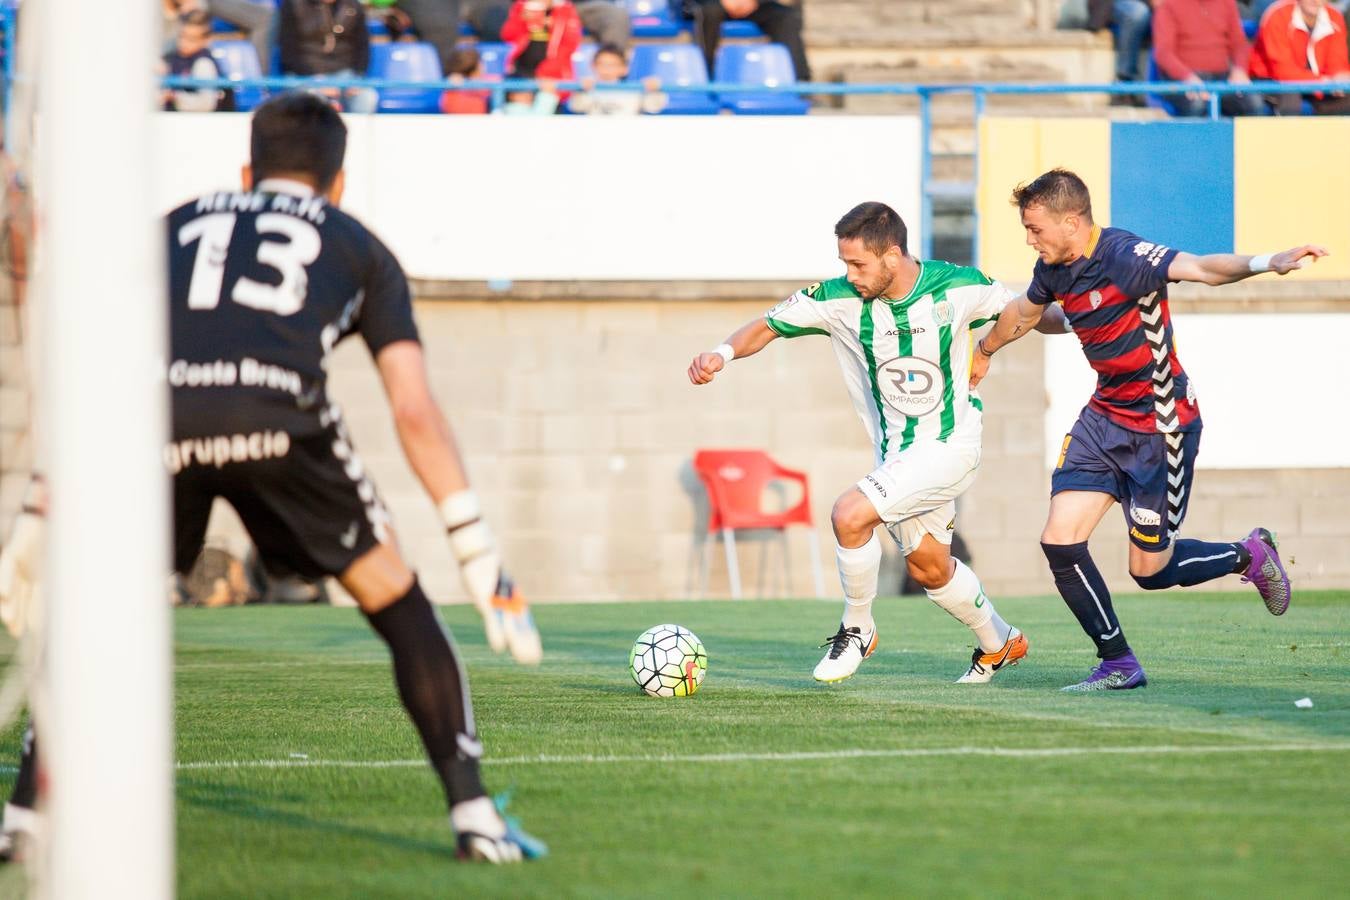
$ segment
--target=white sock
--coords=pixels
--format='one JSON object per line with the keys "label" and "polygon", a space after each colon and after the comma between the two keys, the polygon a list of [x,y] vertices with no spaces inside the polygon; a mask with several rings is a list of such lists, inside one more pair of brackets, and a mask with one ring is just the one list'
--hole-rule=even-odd
{"label": "white sock", "polygon": [[40,828],[41,822],[40,814],[33,809],[6,803],[3,812],[3,831],[8,832],[21,831],[31,835],[36,835]]}
{"label": "white sock", "polygon": [[984,594],[978,578],[973,571],[958,559],[955,563],[955,571],[950,581],[939,589],[926,591],[930,600],[973,630],[982,651],[993,652],[1001,649],[1008,640],[1011,628],[997,613],[992,603]]}
{"label": "white sock", "polygon": [[881,544],[874,530],[867,543],[857,548],[836,547],[837,563],[846,603],[842,620],[844,628],[859,627],[864,634],[875,629],[871,608],[877,593],[878,577],[882,553]]}
{"label": "white sock", "polygon": [[451,807],[450,818],[452,828],[458,834],[471,832],[495,838],[503,837],[506,832],[505,824],[491,799],[485,796],[458,803]]}

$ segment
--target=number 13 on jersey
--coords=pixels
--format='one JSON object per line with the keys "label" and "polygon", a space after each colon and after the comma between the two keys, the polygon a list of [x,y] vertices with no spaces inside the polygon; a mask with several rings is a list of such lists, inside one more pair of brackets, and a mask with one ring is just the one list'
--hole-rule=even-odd
{"label": "number 13 on jersey", "polygon": [[[280,213],[262,213],[253,220],[259,239],[255,261],[280,272],[281,283],[273,285],[242,276],[238,278],[229,299],[244,306],[285,316],[296,313],[303,307],[308,287],[306,267],[318,258],[322,243],[317,229],[308,221]],[[179,229],[176,240],[181,247],[199,241],[189,288],[188,308],[196,310],[216,309],[221,299],[225,266],[238,218],[237,214],[220,212],[203,215],[190,221]],[[263,235],[279,235],[287,241],[263,240]]]}

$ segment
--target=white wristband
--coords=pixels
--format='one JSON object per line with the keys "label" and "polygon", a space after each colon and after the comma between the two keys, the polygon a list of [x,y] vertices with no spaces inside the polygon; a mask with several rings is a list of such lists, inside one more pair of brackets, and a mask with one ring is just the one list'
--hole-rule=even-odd
{"label": "white wristband", "polygon": [[735,352],[732,346],[726,343],[722,343],[716,347],[710,352],[720,355],[724,359],[724,364],[729,362],[735,358]]}
{"label": "white wristband", "polygon": [[465,489],[449,495],[441,501],[438,507],[444,523],[448,529],[454,529],[481,517],[481,506],[475,492],[471,489]]}
{"label": "white wristband", "polygon": [[1270,264],[1274,254],[1264,254],[1252,257],[1249,263],[1249,268],[1252,273],[1263,273],[1271,270]]}

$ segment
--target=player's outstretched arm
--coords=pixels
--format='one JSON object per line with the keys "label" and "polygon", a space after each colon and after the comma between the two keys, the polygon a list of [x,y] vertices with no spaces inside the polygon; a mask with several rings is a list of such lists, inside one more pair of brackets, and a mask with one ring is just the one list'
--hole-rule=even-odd
{"label": "player's outstretched arm", "polygon": [[1224,254],[1195,255],[1183,252],[1177,254],[1168,267],[1168,280],[1195,282],[1213,285],[1233,283],[1264,272],[1272,272],[1281,275],[1312,265],[1318,259],[1328,255],[1327,249],[1319,245],[1304,245],[1278,253],[1255,256]]}
{"label": "player's outstretched arm", "polygon": [[466,591],[483,615],[489,643],[497,653],[509,648],[518,663],[537,664],[543,652],[527,608],[504,571],[495,537],[483,517],[478,499],[470,487],[463,461],[449,424],[432,396],[421,345],[412,340],[396,341],[379,350],[376,361],[390,404],[401,445],[409,464],[441,513]]}
{"label": "player's outstretched arm", "polygon": [[758,318],[747,323],[738,329],[714,350],[697,354],[687,372],[692,384],[698,385],[710,383],[731,359],[752,355],[759,351],[778,336],[766,323],[763,318]]}
{"label": "player's outstretched arm", "polygon": [[999,316],[992,330],[979,341],[972,359],[970,386],[975,387],[987,374],[992,355],[1006,345],[1020,338],[1033,329],[1041,322],[1045,307],[1030,300],[1024,293],[1010,300]]}

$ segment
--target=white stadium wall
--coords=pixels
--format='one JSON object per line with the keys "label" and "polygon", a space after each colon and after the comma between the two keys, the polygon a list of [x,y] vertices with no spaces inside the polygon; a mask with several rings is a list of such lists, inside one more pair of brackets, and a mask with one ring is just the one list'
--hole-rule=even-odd
{"label": "white stadium wall", "polygon": [[[430,280],[814,280],[837,269],[831,226],[843,212],[863,200],[882,200],[897,209],[910,227],[911,246],[920,246],[920,129],[917,117],[494,117],[349,116],[346,207],[364,221],[392,247],[412,277]],[[174,164],[161,169],[156,198],[165,211],[200,193],[235,187],[248,153],[248,115],[170,113],[156,117],[157,140]]]}
{"label": "white stadium wall", "polygon": [[[1350,332],[1350,313],[1301,314],[1179,314],[1172,316],[1179,357],[1196,390],[1204,426],[1197,468],[1216,470],[1253,469],[1305,469],[1350,467],[1350,420],[1345,416],[1339,386],[1344,376],[1344,336]],[[1064,436],[1095,389],[1096,376],[1084,359],[1078,339],[1069,336],[1043,341],[1048,408],[1045,419],[1045,464],[1054,467]]]}

